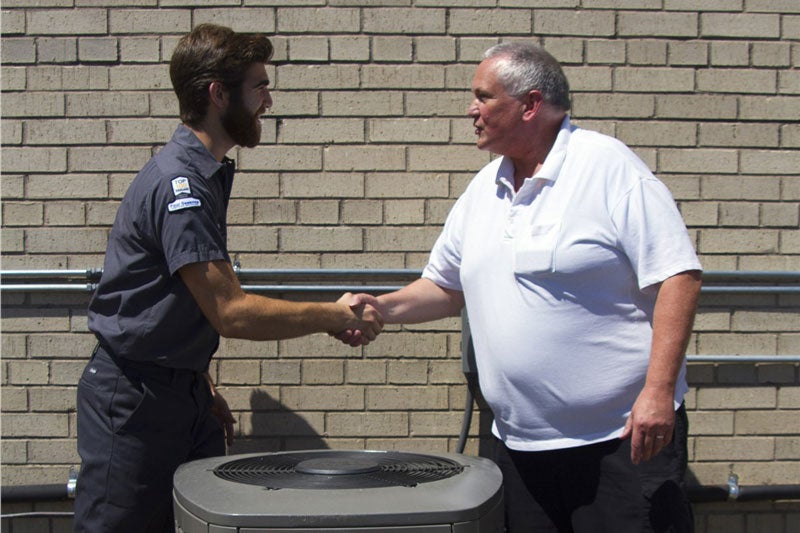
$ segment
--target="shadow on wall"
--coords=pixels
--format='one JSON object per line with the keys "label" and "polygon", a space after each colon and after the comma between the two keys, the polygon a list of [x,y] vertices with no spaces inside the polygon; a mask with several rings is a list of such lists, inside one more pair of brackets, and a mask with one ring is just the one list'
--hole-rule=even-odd
{"label": "shadow on wall", "polygon": [[254,390],[250,396],[251,426],[249,433],[238,437],[229,451],[230,455],[246,453],[265,453],[281,451],[307,449],[325,449],[330,448],[325,441],[303,417],[291,411],[278,401],[262,390]]}

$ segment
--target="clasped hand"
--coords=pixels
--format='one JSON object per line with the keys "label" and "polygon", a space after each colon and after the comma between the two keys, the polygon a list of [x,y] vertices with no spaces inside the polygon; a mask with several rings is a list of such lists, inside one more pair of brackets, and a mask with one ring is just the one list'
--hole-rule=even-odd
{"label": "clasped hand", "polygon": [[348,291],[336,302],[347,306],[353,314],[351,322],[347,328],[339,332],[329,332],[330,335],[351,346],[355,347],[367,345],[376,338],[383,328],[384,322],[383,318],[377,307],[377,299],[367,294],[354,295]]}

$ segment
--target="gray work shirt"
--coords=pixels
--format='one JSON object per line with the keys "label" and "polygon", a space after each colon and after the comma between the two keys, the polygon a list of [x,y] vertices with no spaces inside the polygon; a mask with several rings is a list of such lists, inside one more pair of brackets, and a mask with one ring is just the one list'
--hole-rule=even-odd
{"label": "gray work shirt", "polygon": [[167,367],[205,371],[219,343],[219,335],[203,314],[177,271],[188,264],[218,260],[231,261],[227,250],[226,213],[233,183],[234,165],[232,160],[217,161],[191,130],[181,124],[167,144],[145,165],[132,182],[122,201],[109,237],[102,276],[88,309],[89,329],[95,333],[100,343],[112,356],[137,361],[148,361]]}

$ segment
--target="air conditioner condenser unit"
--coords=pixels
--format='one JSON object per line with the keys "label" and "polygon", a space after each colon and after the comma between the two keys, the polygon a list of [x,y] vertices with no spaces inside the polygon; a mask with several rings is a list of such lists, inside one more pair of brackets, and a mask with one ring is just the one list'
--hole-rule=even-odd
{"label": "air conditioner condenser unit", "polygon": [[353,531],[361,533],[500,533],[504,530],[502,476],[496,465],[487,459],[459,454],[441,453],[434,455],[388,451],[309,450],[266,454],[250,454],[204,459],[181,465],[174,477],[174,501],[176,525],[178,533],[317,533],[333,531]]}

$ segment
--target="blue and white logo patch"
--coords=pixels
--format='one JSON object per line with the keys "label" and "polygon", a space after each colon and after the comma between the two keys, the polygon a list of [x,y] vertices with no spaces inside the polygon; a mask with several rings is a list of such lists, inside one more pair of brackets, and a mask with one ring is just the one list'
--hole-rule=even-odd
{"label": "blue and white logo patch", "polygon": [[201,206],[201,201],[196,198],[180,198],[169,204],[168,203],[168,208],[169,212],[173,212],[188,208],[197,207]]}
{"label": "blue and white logo patch", "polygon": [[175,196],[177,197],[182,194],[191,194],[190,188],[189,181],[187,177],[175,177],[171,182],[172,188]]}

